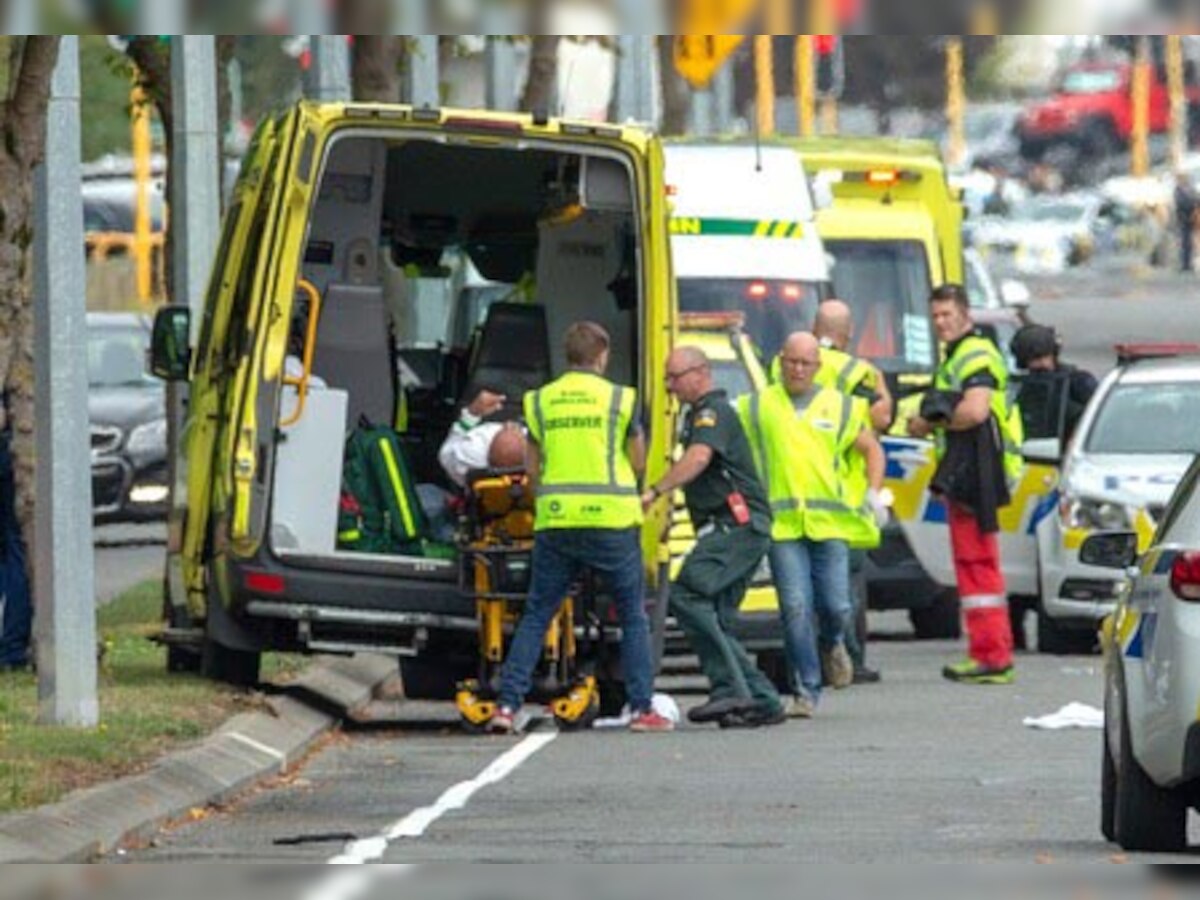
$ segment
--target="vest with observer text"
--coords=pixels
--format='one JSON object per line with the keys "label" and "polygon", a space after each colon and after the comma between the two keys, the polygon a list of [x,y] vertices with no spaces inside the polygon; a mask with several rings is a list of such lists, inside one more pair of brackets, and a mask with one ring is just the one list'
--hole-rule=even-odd
{"label": "vest with observer text", "polygon": [[636,390],[614,384],[596,374],[573,370],[539,390],[525,394],[524,413],[531,435],[540,447],[542,467],[537,488],[535,530],[600,528],[621,529],[639,526],[643,519],[637,479],[626,450],[626,440],[635,412]]}

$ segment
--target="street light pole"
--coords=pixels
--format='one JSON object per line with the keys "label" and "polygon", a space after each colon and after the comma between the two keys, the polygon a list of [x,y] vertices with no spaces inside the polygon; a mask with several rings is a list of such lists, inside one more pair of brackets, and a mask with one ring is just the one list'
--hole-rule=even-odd
{"label": "street light pole", "polygon": [[1149,172],[1149,150],[1148,143],[1150,123],[1151,63],[1151,49],[1149,36],[1142,35],[1137,39],[1136,56],[1133,72],[1132,89],[1133,122],[1131,140],[1131,174],[1136,177],[1144,177]]}
{"label": "street light pole", "polygon": [[949,135],[948,157],[947,161],[951,168],[960,167],[966,156],[965,117],[964,50],[962,38],[958,35],[952,35],[947,38],[945,48],[946,80],[947,84],[946,101],[946,113]]}
{"label": "street light pole", "polygon": [[775,104],[776,99],[774,75],[773,36],[768,34],[754,36],[754,54],[757,98],[756,109],[758,131],[761,136],[774,136],[776,127]]}
{"label": "street light pole", "polygon": [[1170,103],[1170,152],[1172,168],[1177,170],[1181,165],[1188,148],[1188,110],[1185,89],[1184,64],[1181,34],[1170,34],[1165,37],[1166,62]]}
{"label": "street light pole", "polygon": [[36,423],[35,583],[39,719],[42,723],[85,728],[98,725],[95,594],[91,511],[92,502],[87,393],[87,340],[83,220],[80,181],[81,155],[79,37],[65,34],[61,42],[49,100],[45,162],[36,170],[34,319],[35,405],[41,412]]}

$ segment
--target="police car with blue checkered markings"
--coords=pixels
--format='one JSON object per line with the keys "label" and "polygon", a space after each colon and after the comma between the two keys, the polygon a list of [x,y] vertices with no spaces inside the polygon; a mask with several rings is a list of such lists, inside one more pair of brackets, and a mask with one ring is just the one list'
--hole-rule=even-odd
{"label": "police car with blue checkered markings", "polygon": [[1115,614],[1106,622],[1103,637],[1105,656],[1105,721],[1102,788],[1102,830],[1106,837],[1130,851],[1179,851],[1187,845],[1187,811],[1200,803],[1200,462],[1191,464],[1166,508],[1149,548],[1139,556],[1136,531],[1098,533],[1086,539],[1079,552],[1083,562],[1127,574]]}

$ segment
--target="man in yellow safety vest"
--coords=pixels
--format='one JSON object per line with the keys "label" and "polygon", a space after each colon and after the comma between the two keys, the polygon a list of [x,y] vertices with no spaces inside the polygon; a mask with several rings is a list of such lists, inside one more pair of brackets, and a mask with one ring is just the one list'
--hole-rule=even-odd
{"label": "man in yellow safety vest", "polygon": [[[868,503],[878,523],[888,514],[880,494],[884,473],[884,454],[871,426],[866,402],[814,384],[821,363],[819,343],[813,333],[797,332],[787,339],[780,354],[781,380],[757,394],[742,398],[739,405],[759,473],[767,491],[774,518],[770,561],[783,623],[785,644],[792,674],[794,695],[787,709],[791,717],[812,718],[822,690],[822,661],[833,687],[846,687],[853,680],[853,666],[843,643],[851,608],[849,577],[849,541],[859,528],[859,511],[849,504],[847,459],[853,452],[865,457],[868,475]],[[819,640],[816,609],[822,610]]]}
{"label": "man in yellow safety vest", "polygon": [[609,382],[604,376],[609,363],[610,339],[604,328],[593,322],[577,322],[567,329],[564,348],[569,372],[542,388],[524,395],[524,413],[529,429],[526,468],[535,490],[535,538],[529,594],[502,671],[498,708],[488,727],[494,733],[513,733],[516,713],[531,688],[533,673],[540,659],[547,628],[584,567],[606,578],[612,587],[621,629],[621,660],[632,717],[630,729],[639,733],[672,731],[674,723],[652,708],[653,662],[645,607],[644,572],[640,538],[643,513],[638,481],[645,462],[644,436],[636,415],[636,390]]}

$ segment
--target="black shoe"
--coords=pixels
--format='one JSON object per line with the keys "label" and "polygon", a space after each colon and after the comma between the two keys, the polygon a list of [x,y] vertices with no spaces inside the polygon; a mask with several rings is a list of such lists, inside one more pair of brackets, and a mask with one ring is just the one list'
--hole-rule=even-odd
{"label": "black shoe", "polygon": [[855,667],[853,680],[853,684],[858,685],[879,683],[882,679],[881,673],[877,670],[871,669],[865,666]]}
{"label": "black shoe", "polygon": [[688,711],[687,717],[690,722],[700,724],[719,722],[727,716],[755,709],[756,705],[755,701],[742,698],[723,698],[709,701]]}
{"label": "black shoe", "polygon": [[776,709],[769,709],[760,706],[740,712],[729,713],[718,722],[721,729],[754,729],[782,724],[787,721],[787,717],[782,708]]}

